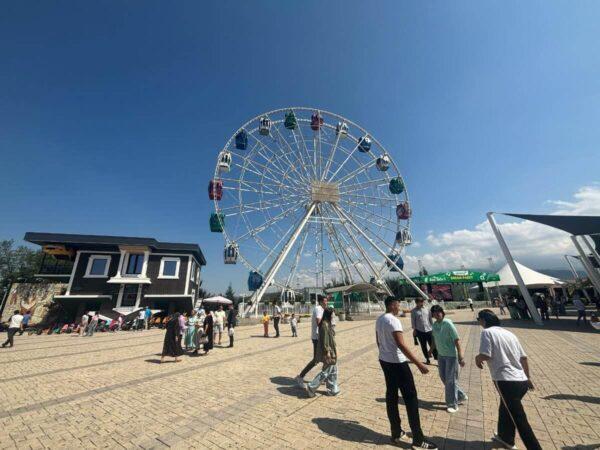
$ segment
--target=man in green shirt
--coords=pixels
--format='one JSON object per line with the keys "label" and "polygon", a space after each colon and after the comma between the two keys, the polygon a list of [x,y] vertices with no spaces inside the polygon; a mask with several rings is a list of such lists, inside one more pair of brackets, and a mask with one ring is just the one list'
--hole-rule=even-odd
{"label": "man in green shirt", "polygon": [[438,367],[440,377],[445,386],[445,399],[448,413],[454,413],[458,411],[458,405],[463,403],[468,397],[458,385],[459,364],[462,368],[465,364],[463,354],[460,344],[460,340],[456,329],[453,323],[450,319],[446,319],[444,311],[442,307],[438,305],[434,305],[431,309],[432,316],[435,320],[432,325],[433,339],[433,345],[430,353],[437,348],[438,356]]}

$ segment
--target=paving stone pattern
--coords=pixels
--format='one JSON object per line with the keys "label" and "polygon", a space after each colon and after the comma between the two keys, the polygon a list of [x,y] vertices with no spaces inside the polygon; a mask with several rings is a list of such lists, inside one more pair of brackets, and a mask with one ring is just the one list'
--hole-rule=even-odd
{"label": "paving stone pattern", "polygon": [[[339,322],[337,329],[341,394],[336,397],[321,395],[310,399],[291,380],[312,356],[309,323],[299,324],[300,338],[291,338],[288,326],[282,324],[283,334],[280,339],[264,339],[261,325],[237,328],[235,349],[217,347],[207,356],[183,356],[183,362],[158,364],[164,334],[162,330],[108,334],[98,333],[94,337],[58,336],[15,336],[16,347],[0,351],[0,449],[77,448],[310,448],[341,448],[387,446],[389,430],[385,407],[385,387],[374,341],[374,321]],[[600,333],[542,329],[506,321],[506,325],[518,335],[529,355],[536,389],[525,398],[526,412],[544,449],[600,449]],[[457,323],[468,361],[459,378],[470,399],[454,416],[445,412],[443,388],[434,365],[426,376],[413,369],[420,398],[421,419],[425,433],[444,449],[497,449],[490,441],[497,419],[498,397],[487,370],[480,371],[474,364],[480,333],[471,313],[461,312],[450,316]],[[400,408],[403,423],[407,425],[404,407]],[[403,319],[404,325],[410,334],[409,320]],[[571,319],[564,328],[575,328]]]}

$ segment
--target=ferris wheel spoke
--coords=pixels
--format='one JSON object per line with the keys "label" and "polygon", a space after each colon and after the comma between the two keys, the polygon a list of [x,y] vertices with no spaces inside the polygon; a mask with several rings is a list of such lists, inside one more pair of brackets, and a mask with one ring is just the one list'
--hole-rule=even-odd
{"label": "ferris wheel spoke", "polygon": [[336,152],[339,143],[340,137],[340,136],[339,132],[336,136],[335,142],[331,151],[327,162],[326,163],[324,171],[321,178],[321,181],[324,181],[328,174]]}
{"label": "ferris wheel spoke", "polygon": [[364,199],[368,199],[379,200],[380,202],[393,203],[395,206],[398,202],[398,200],[394,198],[380,197],[371,196],[367,195],[356,194],[340,193],[340,197],[343,199],[347,197],[351,198]]}
{"label": "ferris wheel spoke", "polygon": [[242,166],[237,163],[234,163],[234,166],[241,168],[243,167],[246,171],[253,173],[259,177],[263,176],[270,181],[280,188],[295,189],[295,188],[288,185],[284,185],[281,181],[271,177],[264,175],[264,172],[260,172],[256,166],[261,166],[261,164],[258,164],[254,161],[247,160],[247,164],[252,166],[252,170],[247,166]]}
{"label": "ferris wheel spoke", "polygon": [[[357,190],[363,190],[365,185],[369,185],[366,187],[372,187],[376,182],[375,186],[380,187],[384,187],[389,180],[385,178],[380,178],[378,179],[369,179],[361,182],[349,184],[340,184],[340,189],[341,187],[340,193],[346,193],[353,192]],[[345,189],[356,187],[357,186],[363,186],[359,188],[346,190]]]}
{"label": "ferris wheel spoke", "polygon": [[288,216],[292,211],[300,209],[302,204],[301,201],[293,204],[290,208],[288,208],[272,218],[266,221],[260,225],[250,230],[246,233],[238,238],[237,241],[243,240],[249,237],[257,235],[266,229],[274,223]]}
{"label": "ferris wheel spoke", "polygon": [[[284,151],[281,145],[283,141],[290,151],[291,154],[295,154],[292,148],[288,142],[283,136],[279,128],[279,122],[274,121],[272,127],[277,132],[278,138],[274,138],[274,140],[282,152]],[[305,172],[305,174],[300,176],[304,182],[309,183],[311,176],[308,170],[308,166],[304,163],[301,167]],[[290,166],[294,167],[293,162],[289,161]],[[300,124],[298,123],[297,127],[300,128]],[[299,177],[301,173],[298,171]],[[300,155],[300,150],[297,154]],[[295,133],[293,133],[294,137],[295,139]]]}
{"label": "ferris wheel spoke", "polygon": [[341,186],[347,181],[358,175],[360,173],[374,166],[376,162],[376,160],[372,159],[366,163],[356,169],[352,172],[346,175],[341,179],[336,182]]}
{"label": "ferris wheel spoke", "polygon": [[309,234],[308,231],[308,227],[303,230],[303,234],[301,239],[301,243],[298,247],[295,254],[294,261],[290,273],[287,278],[286,283],[286,287],[291,286],[292,281],[295,274],[302,254]]}
{"label": "ferris wheel spoke", "polygon": [[281,237],[275,245],[271,246],[271,248],[265,257],[262,261],[257,267],[257,271],[261,272],[261,270],[264,265],[276,251],[279,247],[286,239],[291,232],[298,227],[300,221],[296,222],[292,222],[285,233],[283,233]]}
{"label": "ferris wheel spoke", "polygon": [[302,142],[302,146],[306,154],[306,161],[304,161],[308,172],[309,172],[308,168],[312,169],[312,174],[308,179],[317,179],[316,169],[315,165],[311,161],[311,157],[302,132],[302,121],[298,121],[298,125],[292,132],[296,145],[298,149],[298,153],[301,154],[300,144],[299,143],[296,134],[296,129],[298,130],[298,133]]}
{"label": "ferris wheel spoke", "polygon": [[[289,168],[297,174],[300,180],[305,182],[307,181],[301,173],[297,170],[296,165],[288,158],[288,154],[278,143],[279,152],[275,153],[270,147],[264,145],[262,141],[259,140],[255,137],[263,150],[267,151],[272,154],[272,158],[268,158],[268,155],[263,155],[261,152],[261,156],[268,162],[275,161],[280,157],[284,157],[286,160]],[[282,166],[277,165],[279,169],[284,176],[287,173]],[[288,177],[293,183],[297,185],[301,185],[301,183],[293,178]]]}
{"label": "ferris wheel spoke", "polygon": [[361,204],[357,203],[349,203],[351,206],[365,212],[371,216],[374,217],[372,216],[379,218],[383,220],[387,223],[396,223],[398,222],[393,222],[390,217],[386,217],[367,209],[362,207]]}
{"label": "ferris wheel spoke", "polygon": [[336,170],[327,181],[331,183],[332,181],[335,177],[342,169],[348,161],[352,158],[354,153],[358,148],[358,140],[352,137],[348,133],[348,139],[352,139],[356,141],[356,144],[353,149],[347,152],[347,156],[344,160],[339,166]]}

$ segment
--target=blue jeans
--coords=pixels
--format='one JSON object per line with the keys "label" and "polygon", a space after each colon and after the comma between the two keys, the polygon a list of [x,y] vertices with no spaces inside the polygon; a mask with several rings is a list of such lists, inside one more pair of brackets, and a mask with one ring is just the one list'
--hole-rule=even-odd
{"label": "blue jeans", "polygon": [[337,381],[337,365],[329,365],[323,364],[322,370],[317,374],[313,380],[308,383],[308,388],[314,393],[318,388],[323,381],[325,381],[327,390],[329,395],[334,395],[338,394],[340,390]]}
{"label": "blue jeans", "polygon": [[465,399],[466,395],[458,385],[459,366],[457,357],[454,357],[438,355],[438,368],[440,377],[445,386],[445,400],[447,407],[457,408],[458,404],[458,401]]}

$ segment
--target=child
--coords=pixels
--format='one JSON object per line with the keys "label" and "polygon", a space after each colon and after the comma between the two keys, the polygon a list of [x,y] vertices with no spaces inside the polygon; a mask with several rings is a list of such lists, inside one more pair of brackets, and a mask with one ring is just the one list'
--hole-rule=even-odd
{"label": "child", "polygon": [[295,313],[292,313],[290,321],[291,329],[292,333],[292,337],[298,337],[297,332],[297,320],[295,316]]}
{"label": "child", "polygon": [[264,337],[269,337],[269,325],[270,317],[267,313],[266,310],[263,314],[262,321],[264,329]]}

